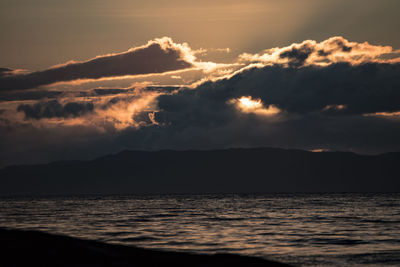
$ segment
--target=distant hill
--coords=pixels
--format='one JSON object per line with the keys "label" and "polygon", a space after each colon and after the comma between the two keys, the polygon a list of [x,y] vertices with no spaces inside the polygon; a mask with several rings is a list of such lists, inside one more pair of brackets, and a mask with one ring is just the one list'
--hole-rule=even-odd
{"label": "distant hill", "polygon": [[373,156],[359,155],[347,152],[313,152],[272,148],[255,148],[253,149],[232,149],[208,151],[126,151],[89,161],[65,161],[29,166],[11,166],[0,170],[0,195],[104,194],[144,194],[187,193],[238,193],[269,192],[400,192],[400,153],[396,152]]}

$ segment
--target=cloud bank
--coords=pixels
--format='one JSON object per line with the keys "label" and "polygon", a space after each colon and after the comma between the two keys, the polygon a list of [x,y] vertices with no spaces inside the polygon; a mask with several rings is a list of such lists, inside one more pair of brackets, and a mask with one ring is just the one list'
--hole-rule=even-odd
{"label": "cloud bank", "polygon": [[[174,148],[178,149],[193,148],[203,149],[207,148],[245,146],[272,146],[311,149],[321,148],[335,150],[350,150],[363,153],[376,153],[400,148],[400,143],[396,137],[400,132],[400,122],[396,116],[366,116],[366,114],[396,114],[400,109],[400,64],[389,64],[371,63],[354,66],[347,63],[339,63],[325,67],[309,66],[300,68],[275,65],[246,70],[230,78],[215,82],[206,82],[195,89],[182,90],[175,94],[158,96],[159,112],[155,112],[155,119],[161,126],[147,128],[132,134],[132,141],[140,139],[142,135],[147,136],[148,143],[141,143],[140,149]],[[237,100],[244,97],[251,99],[255,104],[245,104],[245,110]],[[129,142],[129,133],[124,141]]]}
{"label": "cloud bank", "polygon": [[[57,159],[85,159],[126,149],[152,150],[167,149],[214,149],[234,147],[258,147],[262,146],[306,149],[315,151],[332,150],[342,150],[363,153],[377,153],[400,150],[400,92],[400,64],[392,47],[350,42],[341,37],[334,37],[322,42],[307,41],[285,47],[266,50],[262,54],[241,56],[235,66],[240,69],[223,71],[218,70],[191,87],[179,86],[161,86],[137,85],[127,88],[98,88],[73,92],[57,91],[14,92],[3,98],[3,104],[0,116],[0,136],[9,142],[1,142],[0,166],[14,162],[45,161]],[[391,59],[383,58],[391,53]]]}

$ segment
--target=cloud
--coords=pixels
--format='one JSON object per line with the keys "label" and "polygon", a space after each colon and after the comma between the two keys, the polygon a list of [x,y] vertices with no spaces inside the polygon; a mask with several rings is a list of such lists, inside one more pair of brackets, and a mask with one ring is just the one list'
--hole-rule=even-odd
{"label": "cloud", "polygon": [[93,103],[87,102],[88,103],[80,102],[69,102],[65,104],[61,104],[56,100],[51,100],[53,101],[41,102],[32,105],[26,104],[22,104],[18,106],[17,111],[24,112],[26,120],[27,119],[55,118],[53,117],[60,118],[77,117],[90,112],[93,112],[94,108]]}
{"label": "cloud", "polygon": [[85,61],[78,62],[72,61],[41,71],[23,74],[0,76],[0,91],[29,89],[44,85],[60,82],[90,79],[97,79],[133,75],[161,73],[171,71],[184,69],[192,67],[195,59],[190,48],[187,44],[177,44],[167,37],[151,41],[146,45],[134,48],[122,53],[104,55]]}
{"label": "cloud", "polygon": [[259,62],[265,64],[283,64],[291,66],[316,65],[324,66],[335,63],[349,63],[353,65],[370,62],[389,63],[399,62],[399,58],[393,59],[383,59],[382,56],[398,53],[389,46],[372,45],[367,42],[361,43],[351,42],[340,36],[335,36],[321,42],[310,40],[303,41],[302,43],[295,43],[289,46],[280,48],[280,47],[265,50],[262,54],[251,54],[245,53],[240,55],[239,58],[241,62]]}
{"label": "cloud", "polygon": [[[137,87],[136,85],[132,87],[122,88],[98,88],[82,90],[34,90],[12,91],[0,92],[0,101],[14,101],[37,100],[60,99],[64,98],[79,97],[98,97],[112,95],[128,94],[132,92]],[[163,88],[157,87],[158,91]],[[151,88],[148,90],[152,90]],[[153,90],[157,90],[155,88]]]}
{"label": "cloud", "polygon": [[[36,127],[45,129],[51,127],[58,127],[84,124],[88,127],[92,127],[101,132],[113,132],[122,130],[128,127],[137,128],[158,123],[153,120],[153,112],[157,111],[157,97],[162,94],[168,94],[170,89],[152,87],[144,88],[137,87],[128,89],[93,89],[90,94],[79,95],[83,92],[77,92],[74,94],[68,94],[53,100],[40,100],[33,104],[31,100],[10,102],[12,104],[5,110],[6,114],[0,115],[9,122],[13,121],[22,125],[30,124]],[[99,94],[95,94],[100,90],[106,90]]]}
{"label": "cloud", "polygon": [[60,91],[38,90],[36,91],[14,91],[0,92],[0,101],[12,101],[31,100],[50,99],[62,96],[66,92]]}
{"label": "cloud", "polygon": [[187,107],[196,107],[198,103],[191,103],[192,100],[205,101],[204,106],[208,103],[219,103],[215,108],[224,107],[226,102],[245,96],[260,100],[266,106],[273,105],[282,110],[295,114],[304,114],[313,112],[324,113],[336,111],[351,115],[357,115],[375,112],[391,112],[399,110],[400,96],[400,81],[399,77],[400,69],[400,64],[372,63],[358,65],[354,66],[346,63],[337,63],[325,67],[315,66],[308,66],[300,68],[294,67],[287,67],[280,65],[266,66],[262,68],[251,68],[236,74],[232,77],[214,82],[209,81],[192,90],[184,90],[172,95],[160,96],[159,101],[160,108],[167,111]]}
{"label": "cloud", "polygon": [[90,119],[92,124],[102,127],[103,122],[107,122],[113,126],[113,130],[123,130],[129,127],[135,129],[153,124],[152,117],[154,112],[158,110],[157,105],[157,98],[160,94],[164,94],[164,92],[156,91],[151,91],[139,90],[130,95],[123,95],[114,97],[106,100],[100,104],[96,110],[96,115]]}

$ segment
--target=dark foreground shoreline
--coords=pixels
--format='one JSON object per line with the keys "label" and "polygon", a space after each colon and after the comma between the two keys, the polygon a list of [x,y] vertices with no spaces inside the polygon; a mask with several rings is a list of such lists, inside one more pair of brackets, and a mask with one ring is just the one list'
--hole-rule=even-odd
{"label": "dark foreground shoreline", "polygon": [[265,260],[260,258],[243,256],[231,254],[202,255],[178,252],[170,252],[139,248],[128,246],[108,244],[95,241],[78,239],[65,236],[48,234],[43,232],[5,229],[0,229],[0,266],[8,267],[9,266],[290,266],[281,263]]}

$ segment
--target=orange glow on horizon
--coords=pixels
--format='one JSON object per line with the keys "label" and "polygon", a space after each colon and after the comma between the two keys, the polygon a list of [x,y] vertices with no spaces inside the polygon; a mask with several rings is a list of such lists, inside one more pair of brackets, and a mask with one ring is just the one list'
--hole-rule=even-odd
{"label": "orange glow on horizon", "polygon": [[386,118],[396,118],[396,119],[400,118],[400,111],[397,111],[393,112],[381,112],[371,113],[363,114],[363,116],[367,117],[372,116]]}

